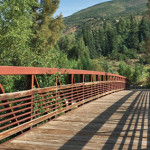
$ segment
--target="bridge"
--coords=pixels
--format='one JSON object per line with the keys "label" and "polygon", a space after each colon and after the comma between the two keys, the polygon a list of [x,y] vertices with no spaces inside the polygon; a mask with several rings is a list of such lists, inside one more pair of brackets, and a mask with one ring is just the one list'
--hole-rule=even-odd
{"label": "bridge", "polygon": [[[149,106],[150,102],[150,90],[129,90],[130,83],[128,79],[122,76],[103,72],[65,69],[47,68],[19,67],[0,66],[0,75],[7,76],[15,75],[14,76],[20,75],[27,76],[26,86],[24,91],[20,91],[11,93],[4,93],[5,90],[0,83],[0,138],[1,142],[0,149],[9,150],[33,150],[51,150],[55,149],[62,150],[80,150],[82,149],[92,150],[128,149],[144,149],[142,150],[150,149],[150,110]],[[46,75],[50,76],[55,74],[55,86],[40,88],[37,76],[40,75]],[[58,77],[64,74],[66,83],[62,85],[60,78]]]}

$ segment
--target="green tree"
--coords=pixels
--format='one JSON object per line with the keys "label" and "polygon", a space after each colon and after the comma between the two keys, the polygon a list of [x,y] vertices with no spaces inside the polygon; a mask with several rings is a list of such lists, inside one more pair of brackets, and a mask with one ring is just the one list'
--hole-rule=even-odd
{"label": "green tree", "polygon": [[120,62],[118,69],[118,73],[121,75],[126,77],[132,81],[133,73],[134,70],[133,70],[131,66],[127,65],[123,60],[122,62]]}
{"label": "green tree", "polygon": [[93,35],[95,39],[95,47],[97,56],[98,58],[101,54],[102,56],[102,50],[101,45],[102,39],[103,41],[102,37],[101,37],[99,32],[101,31],[97,30],[94,30],[93,33]]}
{"label": "green tree", "polygon": [[77,60],[81,57],[89,58],[89,50],[87,46],[86,47],[82,37],[81,37],[77,39],[76,42],[75,46],[71,49],[69,50],[68,55],[69,59],[73,59]]}
{"label": "green tree", "polygon": [[111,52],[117,50],[118,46],[117,35],[116,29],[111,27],[112,26],[108,26],[106,29],[105,34],[106,35],[105,42],[105,50],[104,55],[107,56],[107,55],[113,53]]}
{"label": "green tree", "polygon": [[101,50],[100,54],[103,55],[105,51],[105,40],[106,36],[105,38],[105,33],[103,28],[99,28],[98,33],[99,42]]}
{"label": "green tree", "polygon": [[[150,39],[149,37],[146,41],[146,47],[145,45],[147,53],[150,60]],[[148,0],[147,7],[148,8],[147,13],[147,18],[149,21],[150,17],[150,0]]]}
{"label": "green tree", "polygon": [[126,20],[123,18],[122,17],[116,25],[116,29],[118,34],[123,35],[125,34],[127,29],[126,24]]}
{"label": "green tree", "polygon": [[134,71],[132,79],[132,82],[135,83],[138,81],[139,81],[141,75],[141,71],[139,66],[135,65]]}
{"label": "green tree", "polygon": [[123,76],[125,75],[126,68],[126,64],[122,61],[123,62],[120,62],[118,69],[118,73]]}
{"label": "green tree", "polygon": [[147,16],[150,17],[150,0],[148,0],[147,7],[148,8],[147,12]]}
{"label": "green tree", "polygon": [[93,33],[93,31],[88,27],[87,27],[82,30],[83,38],[84,41],[86,46],[88,46],[90,54],[90,58],[96,58],[97,56],[97,54],[95,44],[95,39]]}
{"label": "green tree", "polygon": [[65,36],[62,36],[58,42],[58,43],[60,50],[66,53],[68,53],[69,49],[70,50],[75,46],[76,42],[76,38],[75,34],[69,34]]}
{"label": "green tree", "polygon": [[38,4],[33,0],[6,0],[1,0],[0,3],[0,52],[0,60],[1,58],[0,64],[3,65],[16,65],[29,66],[31,61],[32,52],[30,50],[30,43],[33,36],[33,34],[31,28],[33,24],[32,19],[32,11],[31,6],[35,6]]}
{"label": "green tree", "polygon": [[128,44],[128,48],[133,49],[131,48],[136,49],[137,49],[139,44],[138,35],[138,28],[137,23],[134,17],[132,16],[131,15],[130,22],[130,29],[127,42],[128,42],[127,46]]}
{"label": "green tree", "polygon": [[139,42],[142,42],[147,40],[150,36],[150,29],[149,25],[150,27],[150,22],[145,18],[143,17],[139,25],[139,34],[138,32],[139,36]]}
{"label": "green tree", "polygon": [[34,21],[32,29],[35,35],[34,39],[32,41],[32,45],[33,49],[37,50],[40,52],[41,52],[45,51],[54,46],[60,37],[61,33],[61,32],[64,28],[63,19],[61,14],[55,18],[53,16],[57,9],[59,5],[60,0],[40,0],[38,1],[39,5],[38,7],[34,7],[32,8],[34,12],[33,11],[33,16],[34,20],[32,21]]}
{"label": "green tree", "polygon": [[149,89],[150,87],[150,70],[146,80],[146,84]]}

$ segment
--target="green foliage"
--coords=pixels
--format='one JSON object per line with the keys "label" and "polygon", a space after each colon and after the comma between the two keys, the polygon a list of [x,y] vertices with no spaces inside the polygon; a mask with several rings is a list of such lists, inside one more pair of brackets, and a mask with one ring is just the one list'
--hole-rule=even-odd
{"label": "green foliage", "polygon": [[124,61],[120,62],[119,66],[118,71],[119,74],[128,78],[129,80],[130,78],[131,83],[134,84],[135,84],[143,78],[144,70],[145,72],[143,65],[135,65],[135,66],[133,69],[132,66],[128,65],[124,62],[122,62]]}
{"label": "green foliage", "polygon": [[96,47],[95,42],[96,44],[95,40],[96,34],[95,37],[92,30],[89,29],[91,28],[84,28],[82,31],[83,38],[86,46],[88,46],[90,53],[90,57],[92,58],[96,58],[97,56]]}
{"label": "green foliage", "polygon": [[[68,67],[76,69],[83,69],[87,70],[88,68],[88,70],[92,69],[91,64],[90,58],[89,54],[90,55],[88,47],[86,46],[84,41],[82,37],[83,36],[78,35],[74,36],[76,35],[67,35],[69,36],[62,37],[58,42],[58,46],[63,49],[60,49],[67,54],[69,61],[68,59],[70,66]],[[68,42],[63,42],[66,41]]]}
{"label": "green foliage", "polygon": [[1,62],[0,60],[0,65],[18,65],[27,66],[31,65],[29,63],[32,55],[30,49],[30,42],[33,35],[31,28],[32,24],[33,24],[32,19],[32,10],[30,6],[36,6],[36,4],[34,0],[17,0],[19,1],[13,0],[12,1],[6,0],[2,0],[0,4],[0,13],[1,11],[0,18],[0,56]]}
{"label": "green foliage", "polygon": [[26,66],[45,66],[43,56],[50,56],[49,60],[51,58],[50,53],[53,54],[53,47],[56,43],[60,36],[61,32],[64,27],[62,17],[61,15],[53,19],[53,15],[58,7],[59,0],[54,1],[50,0],[43,0],[39,1],[33,0],[12,0],[11,2],[8,0],[2,0],[0,4],[0,12],[1,10],[0,19],[0,65]]}
{"label": "green foliage", "polygon": [[128,44],[128,48],[133,49],[137,49],[138,47],[139,42],[138,35],[138,27],[137,23],[134,19],[133,16],[131,16],[130,21],[130,31],[129,31],[127,43],[128,43],[127,46]]}
{"label": "green foliage", "polygon": [[149,38],[150,36],[150,26],[149,25],[150,23],[148,19],[143,17],[139,25],[139,33],[138,31],[139,36],[139,40],[140,42],[148,40],[146,39]]}
{"label": "green foliage", "polygon": [[[146,47],[146,53],[147,53],[147,56],[146,56],[146,61],[148,61],[148,63],[150,63],[150,61],[149,61],[150,60],[150,36],[147,38],[147,40],[146,40],[146,45],[145,46]],[[148,22],[150,18],[150,0],[148,0],[147,7],[149,9],[147,10],[147,19],[148,19]],[[149,60],[148,59],[149,59]]]}
{"label": "green foliage", "polygon": [[135,65],[134,72],[133,73],[132,82],[135,83],[138,81],[139,81],[139,80],[142,75],[143,70],[142,66],[139,66]]}
{"label": "green foliage", "polygon": [[147,77],[146,84],[149,89],[150,87],[150,71],[149,74]]}
{"label": "green foliage", "polygon": [[39,2],[39,6],[35,8],[35,7],[32,8],[33,12],[34,23],[33,26],[32,30],[33,30],[35,36],[33,40],[32,38],[32,45],[33,49],[37,51],[37,50],[41,52],[45,51],[55,45],[59,38],[62,30],[64,29],[64,27],[62,15],[58,16],[55,18],[53,18],[53,15],[56,11],[59,5],[59,0],[41,0],[37,2]]}
{"label": "green foliage", "polygon": [[[58,46],[53,46],[59,38],[61,31],[64,27],[62,17],[61,15],[53,19],[53,15],[57,8],[58,8],[59,0],[54,1],[50,0],[40,0],[42,1],[32,0],[1,0],[0,3],[0,13],[1,11],[0,18],[0,65],[19,66],[26,66],[49,67],[56,67],[61,68],[65,67],[69,68],[67,56],[66,54],[62,52],[60,54]],[[27,86],[23,81],[25,81],[25,77],[21,76],[0,76],[0,82],[4,87],[5,92],[9,92],[21,90],[25,90]]]}
{"label": "green foliage", "polygon": [[120,62],[118,70],[118,73],[123,76],[125,76],[131,80],[131,79],[133,72],[132,68],[129,66],[124,63],[126,62],[121,61],[123,62]]}
{"label": "green foliage", "polygon": [[123,76],[128,77],[126,78],[130,79],[131,82],[132,80],[133,73],[134,71],[130,65],[125,64],[125,62],[121,61],[123,62],[120,62],[118,69],[118,73]]}

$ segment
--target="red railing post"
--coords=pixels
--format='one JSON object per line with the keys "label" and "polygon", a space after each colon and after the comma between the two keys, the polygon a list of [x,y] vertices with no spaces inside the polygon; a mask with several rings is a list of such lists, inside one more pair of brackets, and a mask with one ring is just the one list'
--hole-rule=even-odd
{"label": "red railing post", "polygon": [[0,94],[1,94],[5,93],[3,88],[1,84],[0,85]]}
{"label": "red railing post", "polygon": [[[100,93],[99,88],[99,83],[97,83],[97,89],[98,95]],[[96,75],[96,81],[100,81],[100,79],[99,75]]]}
{"label": "red railing post", "polygon": [[114,90],[114,76],[112,76],[112,90]]}
{"label": "red railing post", "polygon": [[109,91],[111,91],[111,80],[112,80],[111,76],[109,76]]}
{"label": "red railing post", "polygon": [[69,74],[69,84],[73,85],[72,86],[71,91],[71,98],[70,105],[72,105],[73,101],[73,88],[74,78],[74,74]]}
{"label": "red railing post", "polygon": [[82,91],[83,101],[84,99],[84,91],[85,91],[84,87],[85,75],[81,74],[80,77],[80,82],[83,83]]}
{"label": "red railing post", "polygon": [[[33,89],[34,87],[34,83],[35,75],[28,75],[27,78],[27,90]],[[34,104],[33,99],[33,95],[29,96],[32,98],[28,101],[31,102],[31,108],[30,113],[31,111],[30,118],[31,116],[30,120],[34,119],[33,118],[33,104],[34,106],[33,102]],[[27,105],[27,107],[28,107],[28,106]]]}
{"label": "red railing post", "polygon": [[[93,78],[92,75],[89,75],[89,82],[93,82]],[[91,83],[91,98],[93,95],[93,88]]]}
{"label": "red railing post", "polygon": [[101,81],[103,81],[102,84],[102,93],[104,93],[104,75],[101,76]]}

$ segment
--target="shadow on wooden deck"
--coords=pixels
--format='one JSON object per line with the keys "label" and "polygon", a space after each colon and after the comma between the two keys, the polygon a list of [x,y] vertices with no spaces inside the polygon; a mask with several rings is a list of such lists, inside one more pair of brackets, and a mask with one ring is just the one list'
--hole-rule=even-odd
{"label": "shadow on wooden deck", "polygon": [[[119,148],[120,150],[124,148],[123,147],[128,136],[129,131],[131,131],[131,126],[133,123],[133,119],[135,120],[134,123],[135,124],[130,139],[128,146],[128,149],[132,149],[135,136],[137,129],[140,132],[138,142],[138,149],[142,149],[142,140],[144,128],[144,120],[147,110],[148,116],[148,121],[147,140],[147,149],[150,149],[150,128],[149,130],[150,124],[150,110],[148,105],[148,111],[147,108],[147,103],[149,103],[150,105],[150,96],[148,101],[148,91],[146,95],[142,90],[135,98],[131,103],[125,112],[119,112],[117,113],[122,113],[122,116],[118,123],[114,129],[111,133],[103,146],[104,147],[99,147],[99,149],[107,150],[114,149],[115,144],[116,144],[121,132],[124,132],[124,137],[123,135],[122,140],[120,143]],[[89,133],[85,140],[80,143],[80,146],[76,149],[83,149],[84,147],[90,140],[98,131],[109,119],[127,100],[128,99],[137,91],[133,90],[132,92],[122,98],[112,105],[102,113],[98,116],[69,140],[61,147],[60,146],[59,150],[64,150],[70,146],[71,145],[76,145],[76,141],[77,137],[81,135],[84,132],[90,129],[93,131]],[[138,128],[138,124],[141,114],[142,116],[142,120],[141,125],[139,130]],[[99,122],[103,122],[98,126],[92,126],[93,123],[97,121]],[[129,122],[126,130],[124,130],[124,127],[128,119]],[[130,115],[130,119],[129,117]]]}

